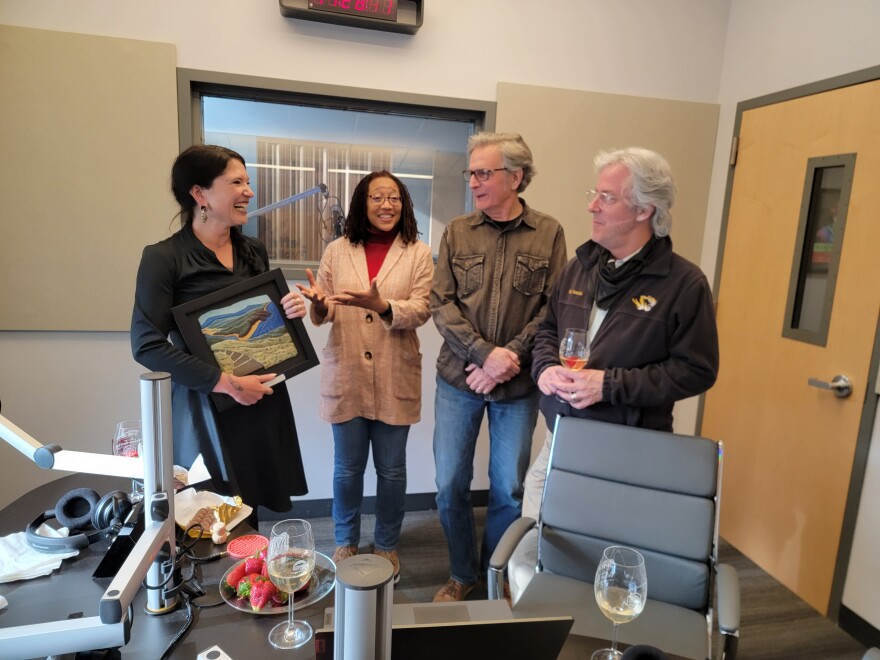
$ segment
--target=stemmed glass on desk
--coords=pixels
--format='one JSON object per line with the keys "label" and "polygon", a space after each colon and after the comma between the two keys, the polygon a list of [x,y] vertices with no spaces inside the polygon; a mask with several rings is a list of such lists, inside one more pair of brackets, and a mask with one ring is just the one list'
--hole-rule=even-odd
{"label": "stemmed glass on desk", "polygon": [[617,636],[619,624],[630,622],[641,613],[645,605],[647,590],[647,579],[644,558],[638,551],[622,546],[612,546],[605,549],[597,570],[594,583],[595,598],[603,614],[613,622],[612,642],[610,648],[600,649],[592,654],[591,660],[620,660],[622,653],[617,650]]}
{"label": "stemmed glass on desk", "polygon": [[269,579],[281,590],[288,593],[288,621],[275,626],[270,632],[268,638],[271,645],[280,649],[292,649],[305,645],[312,637],[312,629],[308,622],[294,620],[294,593],[310,581],[315,565],[315,553],[313,533],[309,522],[299,519],[281,520],[273,526],[267,555]]}
{"label": "stemmed glass on desk", "polygon": [[[143,453],[143,441],[141,420],[125,420],[117,424],[111,447],[113,456],[138,457]],[[134,503],[140,501],[143,497],[143,486],[136,480],[132,480],[132,491],[128,498]]]}
{"label": "stemmed glass on desk", "polygon": [[[587,340],[587,333],[585,329],[567,328],[559,345],[559,355],[561,364],[566,368],[572,371],[578,371],[586,366],[589,358],[590,350],[589,344]],[[561,397],[557,393],[557,399],[565,403],[570,403]]]}

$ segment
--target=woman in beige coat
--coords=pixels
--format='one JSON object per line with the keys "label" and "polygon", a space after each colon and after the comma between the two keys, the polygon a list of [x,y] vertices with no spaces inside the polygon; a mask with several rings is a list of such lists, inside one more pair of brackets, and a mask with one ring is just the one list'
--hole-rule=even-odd
{"label": "woman in beige coat", "polygon": [[405,508],[406,480],[406,442],[410,426],[421,418],[421,352],[416,330],[430,318],[429,297],[433,275],[433,261],[429,246],[418,240],[418,230],[410,196],[405,186],[388,171],[370,173],[355,187],[343,236],[329,245],[323,255],[316,280],[308,270],[309,286],[297,285],[311,302],[310,317],[315,324],[333,323],[322,357],[320,417],[332,424],[334,440],[334,488],[333,511],[336,548],[334,562],[357,554],[360,537],[360,512],[363,495],[363,478],[371,446],[377,479],[375,554],[388,558],[394,568],[395,582],[399,577],[398,541]]}

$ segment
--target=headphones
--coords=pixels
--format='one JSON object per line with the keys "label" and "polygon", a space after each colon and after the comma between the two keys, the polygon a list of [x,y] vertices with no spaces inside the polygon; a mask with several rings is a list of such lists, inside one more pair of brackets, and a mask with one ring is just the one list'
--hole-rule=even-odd
{"label": "headphones", "polygon": [[[79,488],[68,492],[60,498],[53,510],[49,510],[41,514],[27,526],[25,532],[28,543],[36,550],[46,553],[62,553],[85,548],[91,544],[103,540],[119,529],[133,508],[132,503],[125,492],[117,490],[100,497],[96,491],[88,488]],[[40,535],[37,531],[43,523],[54,518],[62,525],[69,528],[71,535],[67,537],[52,538]],[[82,533],[72,534],[77,530],[85,530],[89,527],[94,529]]]}

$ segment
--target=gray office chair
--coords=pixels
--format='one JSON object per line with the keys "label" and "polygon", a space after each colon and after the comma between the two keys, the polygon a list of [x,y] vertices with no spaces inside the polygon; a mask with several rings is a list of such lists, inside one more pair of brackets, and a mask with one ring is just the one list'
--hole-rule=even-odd
{"label": "gray office chair", "polygon": [[538,522],[524,517],[509,527],[490,560],[489,579],[490,598],[502,598],[504,569],[518,544],[529,531],[537,526],[537,571],[513,605],[514,616],[572,615],[576,619],[571,633],[608,639],[613,626],[596,605],[592,582],[605,547],[617,544],[637,548],[645,557],[648,580],[648,599],[641,616],[619,628],[619,640],[627,644],[649,644],[673,655],[700,660],[712,657],[713,599],[717,604],[717,623],[720,633],[718,658],[734,659],[739,631],[739,581],[734,567],[717,564],[718,517],[723,445],[707,439],[561,416],[556,423]]}

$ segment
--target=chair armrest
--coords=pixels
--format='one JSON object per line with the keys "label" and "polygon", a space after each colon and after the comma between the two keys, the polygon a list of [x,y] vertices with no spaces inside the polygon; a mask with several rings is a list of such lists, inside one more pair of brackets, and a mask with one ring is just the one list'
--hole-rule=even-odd
{"label": "chair armrest", "polygon": [[736,657],[738,645],[740,621],[740,588],[738,575],[736,570],[733,566],[719,563],[716,567],[716,595],[718,628],[720,633],[719,637],[717,659],[722,660],[732,660]]}
{"label": "chair armrest", "polygon": [[719,630],[724,634],[737,634],[740,626],[740,588],[738,575],[736,570],[733,566],[719,563],[716,567],[716,589],[718,624]]}
{"label": "chair armrest", "polygon": [[503,589],[504,581],[503,577],[505,569],[515,549],[527,533],[536,526],[536,521],[529,517],[523,517],[516,520],[506,529],[489,561],[488,578],[488,599],[493,600],[499,600],[504,597]]}
{"label": "chair armrest", "polygon": [[505,531],[498,543],[489,561],[490,568],[497,570],[504,570],[518,544],[522,540],[526,533],[535,527],[537,523],[533,518],[527,517],[521,517],[513,522]]}

